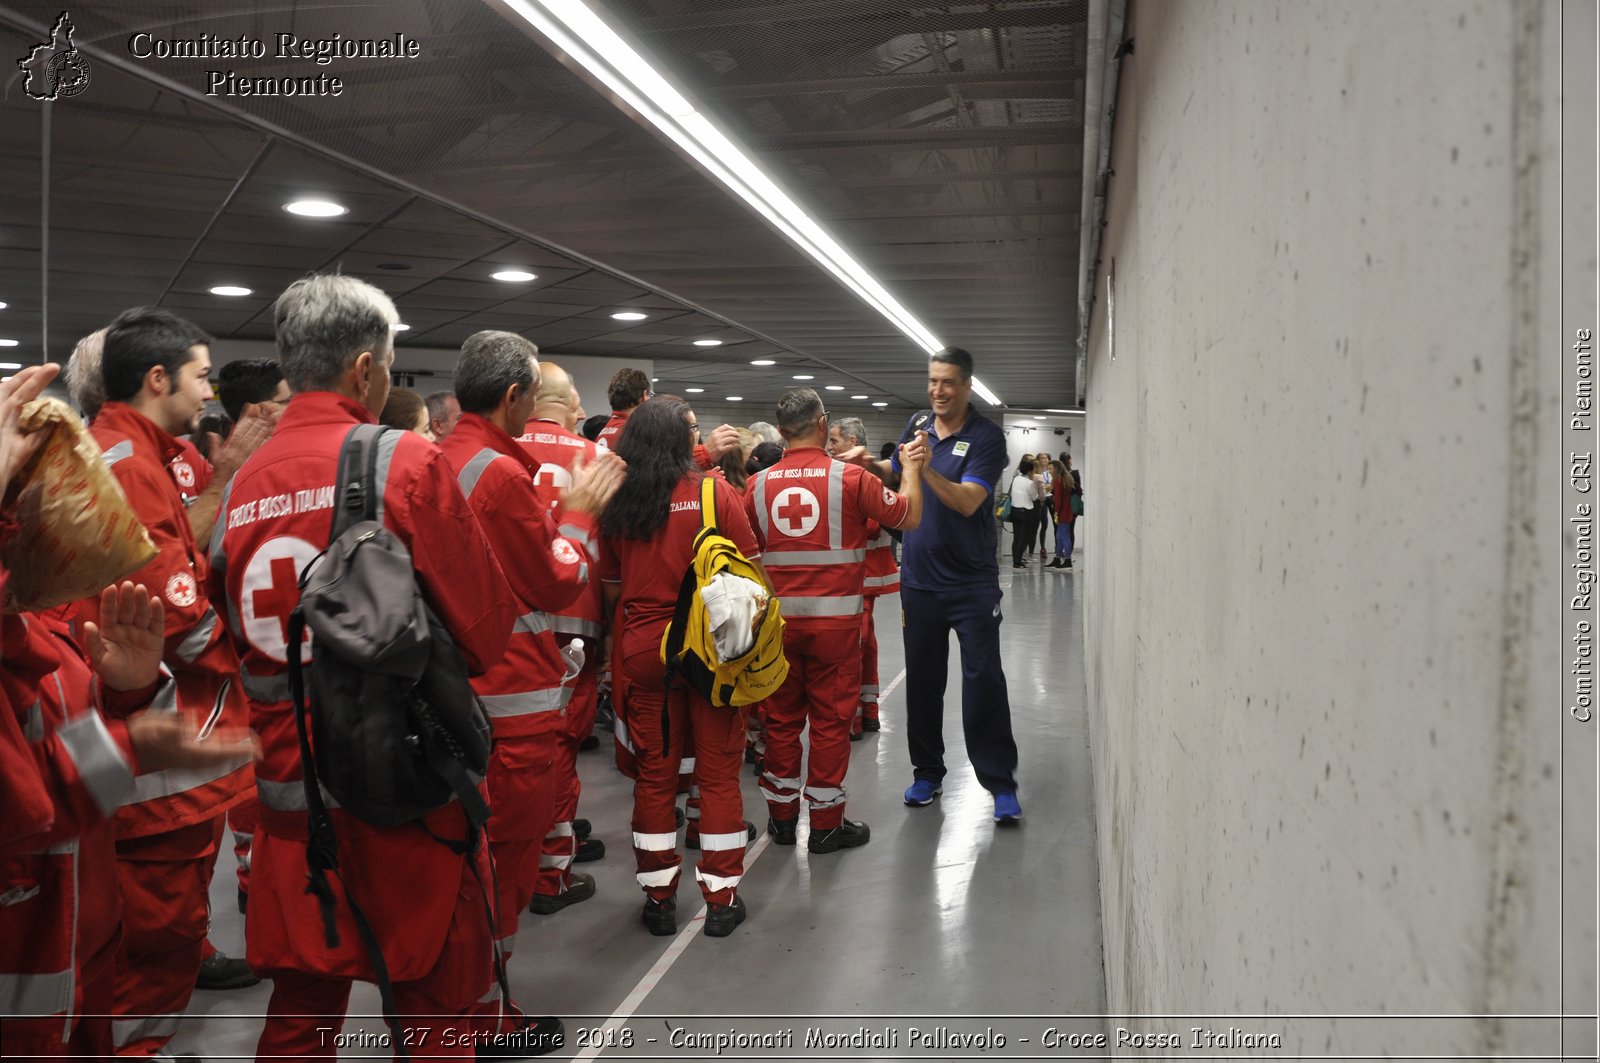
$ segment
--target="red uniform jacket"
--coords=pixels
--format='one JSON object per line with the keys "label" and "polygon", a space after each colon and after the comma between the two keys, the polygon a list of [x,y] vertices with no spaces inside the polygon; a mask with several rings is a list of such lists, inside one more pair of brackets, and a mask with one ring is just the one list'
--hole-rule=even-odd
{"label": "red uniform jacket", "polygon": [[[336,393],[313,391],[295,395],[270,438],[233,478],[220,510],[211,546],[211,590],[225,606],[226,626],[241,656],[241,676],[263,752],[256,776],[261,815],[253,860],[246,956],[254,970],[292,969],[336,977],[372,978],[361,940],[344,904],[338,905],[340,947],[326,949],[316,901],[305,893],[303,776],[286,670],[288,618],[297,601],[301,570],[329,543],[338,459],[345,436],[355,424],[376,420],[361,404]],[[506,582],[442,452],[417,434],[396,431],[383,435],[379,450],[380,520],[409,548],[420,585],[473,671],[480,672],[499,660],[517,613]],[[332,811],[340,848],[343,883],[361,901],[396,981],[415,979],[432,968],[445,944],[464,859],[414,826],[386,829],[365,824],[335,807]],[[427,827],[441,837],[461,837],[465,819],[454,801],[426,817]]]}
{"label": "red uniform jacket", "polygon": [[179,437],[176,441],[180,449],[169,464],[170,473],[186,505],[192,504],[199,495],[204,492],[211,482],[213,469],[210,463],[188,439]]}
{"label": "red uniform jacket", "polygon": [[[90,428],[109,466],[160,552],[153,561],[127,578],[142,583],[163,601],[166,621],[165,663],[177,681],[158,698],[155,708],[170,711],[175,708],[198,718],[203,735],[218,727],[241,728],[247,725],[247,707],[238,683],[238,658],[227,640],[206,591],[207,560],[194,539],[185,504],[171,473],[170,462],[182,452],[178,441],[125,403],[107,402]],[[138,778],[135,802],[116,814],[117,833],[120,838],[134,838],[169,832],[208,819],[245,799],[253,775],[247,759],[234,767],[152,773]],[[88,597],[76,605],[78,622],[98,619],[98,597]]]}
{"label": "red uniform jacket", "polygon": [[869,521],[895,525],[905,518],[910,502],[859,467],[838,461],[816,446],[790,448],[777,464],[755,475],[747,486],[745,501],[751,522],[763,544],[767,570],[778,595],[785,622],[811,627],[857,629],[862,610]]}
{"label": "red uniform jacket", "polygon": [[503,658],[472,682],[488,709],[497,736],[545,733],[561,728],[571,694],[550,611],[570,605],[586,592],[595,555],[593,518],[582,514],[566,515],[559,531],[533,481],[539,466],[515,439],[478,414],[464,413],[455,430],[440,444],[518,602],[520,614]]}
{"label": "red uniform jacket", "polygon": [[[625,411],[614,411],[607,423],[597,435],[596,446],[602,450],[614,450],[618,438],[622,432],[628,418],[634,410],[630,409]],[[703,444],[696,443],[693,449],[693,457],[697,466],[702,469],[712,469],[716,464]]]}
{"label": "red uniform jacket", "polygon": [[[63,1039],[82,1010],[82,986],[113,960],[121,921],[111,815],[134,794],[136,763],[125,722],[103,719],[97,708],[103,693],[107,706],[126,714],[148,703],[156,686],[128,694],[101,689],[80,649],[72,640],[63,614],[8,614],[0,623],[3,663],[0,686],[10,707],[4,714],[27,742],[19,759],[9,744],[0,745],[0,772],[9,782],[24,777],[36,780],[51,802],[46,829],[0,849],[0,1014],[60,1015]],[[9,805],[0,809],[10,835],[15,810]]]}
{"label": "red uniform jacket", "polygon": [[[587,466],[599,455],[597,446],[582,437],[568,431],[555,422],[541,419],[529,422],[524,433],[517,441],[537,466],[534,478],[535,489],[549,508],[550,515],[560,523],[560,493],[572,484],[572,468],[580,456]],[[555,629],[558,634],[599,638],[602,605],[599,579],[591,576],[587,589],[568,605],[553,612]],[[590,555],[597,556],[598,550],[592,550]]]}
{"label": "red uniform jacket", "polygon": [[885,528],[877,521],[869,521],[868,526],[868,535],[866,565],[864,583],[864,596],[872,598],[898,592],[900,585],[899,567],[894,554],[894,541]]}

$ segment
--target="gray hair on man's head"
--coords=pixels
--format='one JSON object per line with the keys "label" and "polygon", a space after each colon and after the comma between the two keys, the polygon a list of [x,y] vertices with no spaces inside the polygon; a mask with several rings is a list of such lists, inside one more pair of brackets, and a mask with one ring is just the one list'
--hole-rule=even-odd
{"label": "gray hair on man's head", "polygon": [[72,352],[64,369],[63,376],[70,398],[88,421],[96,417],[105,401],[105,389],[102,368],[102,352],[108,328],[102,328],[80,339]]}
{"label": "gray hair on man's head", "polygon": [[513,384],[520,384],[526,392],[534,392],[536,385],[534,363],[538,350],[536,345],[518,334],[504,331],[485,330],[472,334],[463,344],[455,372],[455,393],[463,411],[481,415],[496,409],[507,391]]}
{"label": "gray hair on man's head", "polygon": [[831,425],[839,431],[842,438],[852,441],[854,445],[868,446],[868,436],[862,420],[857,417],[849,416],[832,421]]}
{"label": "gray hair on man's head", "polygon": [[755,434],[761,442],[767,442],[782,446],[783,439],[776,427],[766,421],[758,421],[750,424],[747,429]]}
{"label": "gray hair on man's head", "polygon": [[335,274],[313,274],[292,283],[274,303],[276,345],[283,373],[293,391],[337,390],[343,376],[357,357],[368,350],[381,359],[393,358],[393,327],[400,319],[392,300],[382,290],[357,278]]}
{"label": "gray hair on man's head", "polygon": [[779,431],[787,440],[807,433],[824,411],[821,399],[815,389],[802,387],[788,390],[779,399],[775,413]]}

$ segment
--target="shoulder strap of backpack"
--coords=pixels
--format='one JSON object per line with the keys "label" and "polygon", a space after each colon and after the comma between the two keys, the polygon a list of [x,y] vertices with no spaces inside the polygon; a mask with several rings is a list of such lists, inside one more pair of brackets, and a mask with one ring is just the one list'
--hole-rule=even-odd
{"label": "shoulder strap of backpack", "polygon": [[715,478],[708,474],[702,478],[700,496],[701,506],[702,528],[714,530],[717,528],[715,500]]}
{"label": "shoulder strap of backpack", "polygon": [[379,493],[384,486],[376,482],[379,439],[387,429],[383,425],[362,423],[355,426],[347,433],[341,449],[330,543],[354,523],[376,519]]}

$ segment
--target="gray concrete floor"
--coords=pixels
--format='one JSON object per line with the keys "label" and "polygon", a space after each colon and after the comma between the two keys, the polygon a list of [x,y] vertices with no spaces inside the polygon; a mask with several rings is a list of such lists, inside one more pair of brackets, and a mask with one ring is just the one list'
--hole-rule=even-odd
{"label": "gray concrete floor", "polygon": [[[580,809],[610,848],[605,859],[582,867],[597,878],[597,897],[551,917],[524,915],[510,974],[514,996],[527,1010],[564,1017],[572,1047],[545,1058],[712,1058],[712,1050],[674,1047],[670,1030],[796,1034],[793,1046],[721,1052],[722,1059],[783,1055],[793,1058],[866,1058],[931,1049],[908,1041],[911,1027],[1002,1032],[1015,1052],[1051,1025],[1089,1033],[1103,1028],[1095,1017],[1105,1011],[1097,863],[1084,688],[1081,599],[1074,574],[1031,568],[1012,572],[1008,552],[1001,569],[1005,598],[1005,666],[1021,755],[1020,792],[1026,819],[1013,830],[992,823],[992,804],[967,765],[959,724],[959,695],[946,703],[947,776],[943,798],[925,809],[906,808],[900,795],[911,780],[902,727],[904,654],[898,634],[898,596],[878,603],[881,667],[884,729],[853,746],[847,815],[872,825],[872,841],[863,848],[813,858],[804,847],[773,848],[764,835],[752,846],[742,887],[750,919],[727,939],[708,939],[699,933],[700,898],[687,865],[680,886],[680,938],[653,938],[642,928],[629,839],[631,786],[599,751],[579,756],[585,791]],[[251,1058],[271,983],[241,991],[197,993],[173,1049],[206,1059]],[[243,955],[244,919],[236,912],[231,850],[220,862],[213,888],[215,944],[231,955]],[[833,1031],[894,1030],[898,1046],[806,1050],[802,1038],[813,1025]],[[634,1047],[583,1048],[575,1031],[597,1026],[632,1032]],[[765,809],[748,768],[744,775],[746,816],[764,825]],[[378,1012],[375,990],[360,985],[352,996],[352,1014]],[[381,1019],[352,1017],[345,1030],[383,1031]],[[933,1045],[941,1060],[962,1059],[959,1047]],[[348,1058],[387,1056],[371,1049],[350,1049]]]}

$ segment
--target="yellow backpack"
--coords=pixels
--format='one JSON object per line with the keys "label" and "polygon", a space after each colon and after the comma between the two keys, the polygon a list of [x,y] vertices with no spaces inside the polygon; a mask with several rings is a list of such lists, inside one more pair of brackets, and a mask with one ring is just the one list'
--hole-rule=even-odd
{"label": "yellow backpack", "polygon": [[714,479],[708,474],[701,483],[702,528],[694,540],[694,557],[684,575],[672,620],[663,635],[660,652],[666,671],[666,685],[678,674],[716,707],[736,707],[758,702],[773,694],[787,678],[788,664],[782,648],[784,625],[777,597],[770,594],[756,623],[754,643],[747,652],[727,662],[719,659],[707,609],[700,592],[720,573],[743,577],[765,586],[760,572],[716,526]]}

